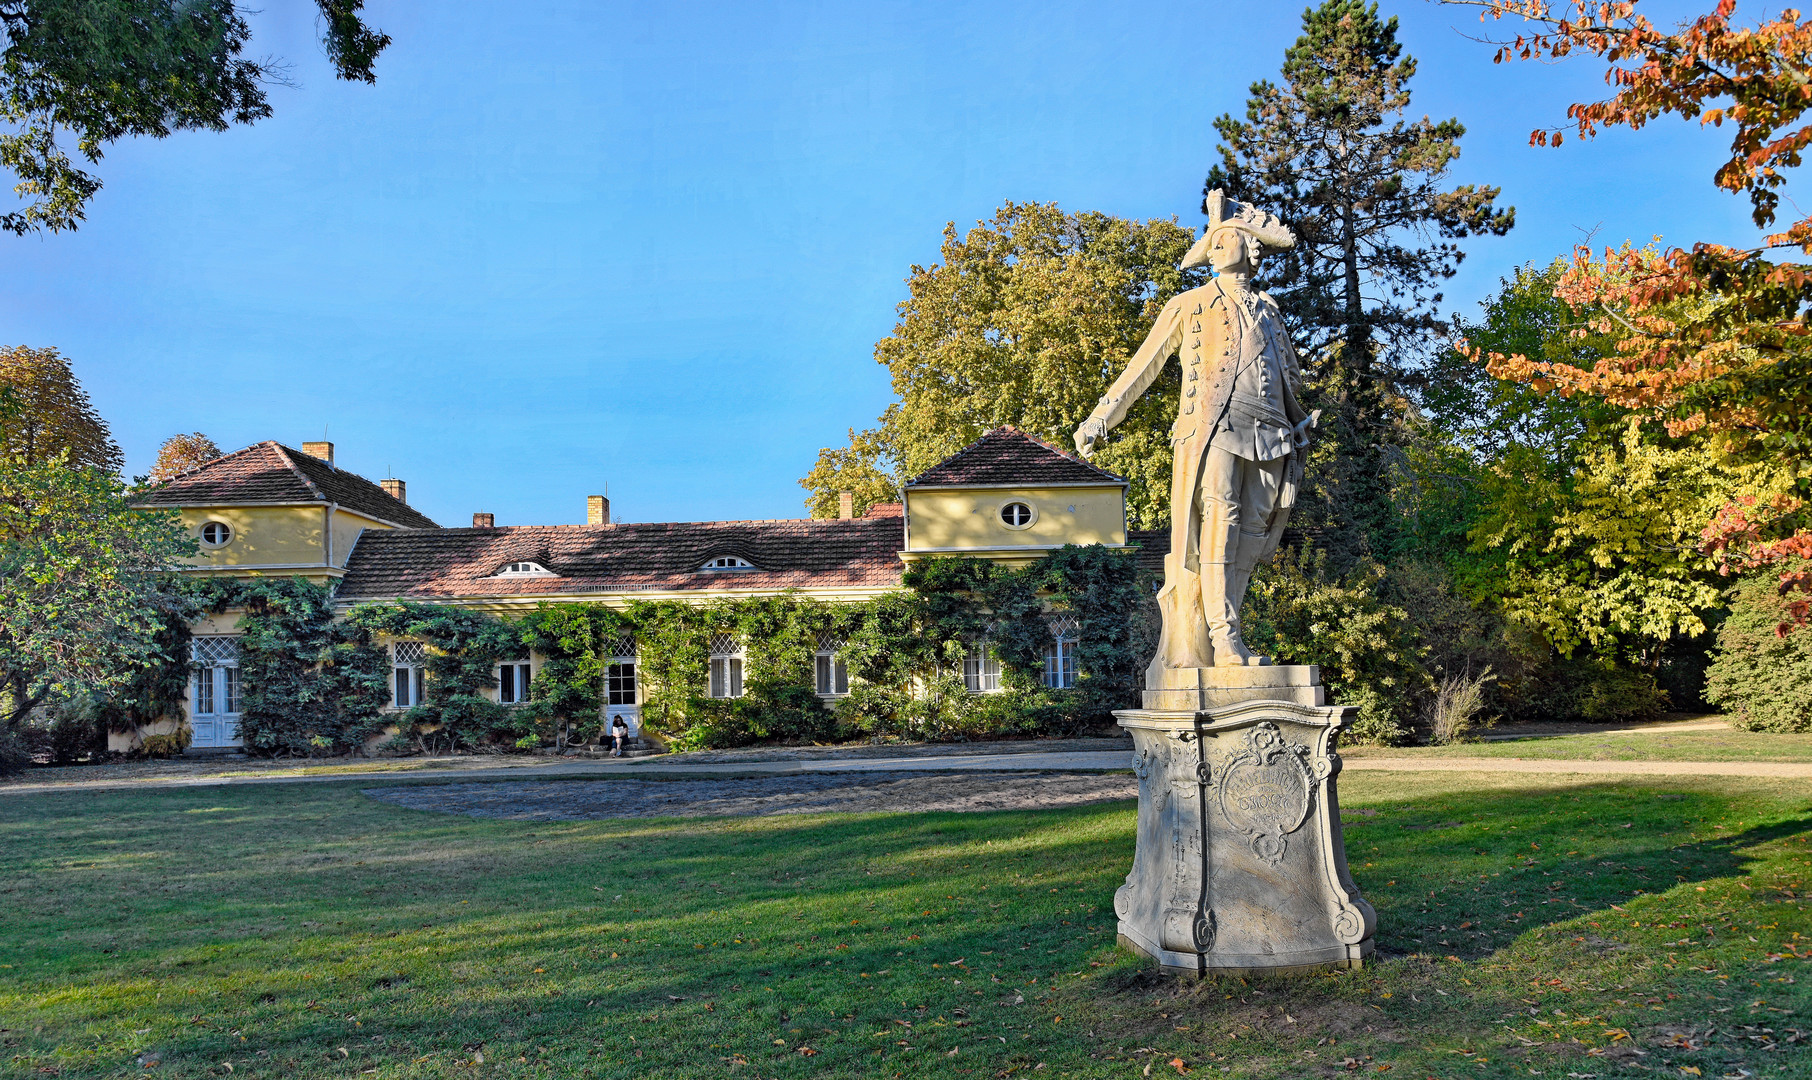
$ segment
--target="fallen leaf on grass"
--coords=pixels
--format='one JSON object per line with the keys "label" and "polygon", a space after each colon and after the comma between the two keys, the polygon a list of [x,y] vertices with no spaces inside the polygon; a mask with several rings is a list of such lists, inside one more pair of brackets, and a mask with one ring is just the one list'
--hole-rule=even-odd
{"label": "fallen leaf on grass", "polygon": [[1179,1057],[1174,1057],[1167,1063],[1172,1067],[1176,1069],[1179,1074],[1187,1074],[1190,1070],[1185,1061]]}

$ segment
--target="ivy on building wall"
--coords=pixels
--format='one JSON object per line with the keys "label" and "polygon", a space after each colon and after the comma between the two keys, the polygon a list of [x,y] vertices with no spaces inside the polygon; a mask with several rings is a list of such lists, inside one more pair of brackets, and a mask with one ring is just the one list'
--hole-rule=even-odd
{"label": "ivy on building wall", "polygon": [[[420,603],[362,604],[349,610],[346,621],[364,634],[418,640],[427,645],[425,694],[422,703],[383,719],[398,726],[398,739],[415,740],[422,749],[450,752],[462,748],[482,748],[535,733],[534,718],[484,696],[497,688],[496,666],[503,661],[527,658],[529,651],[521,627],[469,609]],[[388,699],[388,685],[381,687],[378,696]]]}
{"label": "ivy on building wall", "polygon": [[[1110,723],[1109,710],[1137,704],[1138,674],[1155,638],[1149,583],[1127,551],[1070,546],[1017,570],[984,560],[938,558],[909,566],[902,590],[864,603],[834,604],[803,595],[632,603],[626,611],[595,604],[549,604],[516,621],[458,607],[420,603],[363,604],[336,619],[330,588],[297,579],[214,579],[198,583],[198,610],[239,615],[240,732],[249,753],[284,756],[360,751],[394,724],[399,743],[426,751],[526,748],[589,735],[604,723],[608,669],[619,655],[636,658],[643,726],[681,749],[865,737],[952,739],[1034,733],[1059,734]],[[404,711],[391,710],[389,639],[414,639],[427,645],[425,700]],[[171,664],[152,680],[139,712],[174,711],[189,678],[187,627],[172,628]],[[1045,687],[1044,659],[1054,619],[1068,616],[1078,628],[1076,686]],[[541,658],[527,703],[508,707],[495,702],[497,664],[530,656]],[[972,694],[964,683],[964,660],[980,642],[1000,659],[1000,692]],[[816,693],[816,659],[826,649],[848,664],[850,693],[828,702]],[[740,661],[741,695],[713,697],[710,692],[713,655]]]}
{"label": "ivy on building wall", "polygon": [[248,752],[273,756],[308,756],[358,750],[386,725],[380,710],[388,700],[388,665],[383,651],[372,644],[369,633],[354,623],[335,620],[330,588],[298,578],[214,579],[198,583],[201,608],[217,614],[239,609],[240,736]]}

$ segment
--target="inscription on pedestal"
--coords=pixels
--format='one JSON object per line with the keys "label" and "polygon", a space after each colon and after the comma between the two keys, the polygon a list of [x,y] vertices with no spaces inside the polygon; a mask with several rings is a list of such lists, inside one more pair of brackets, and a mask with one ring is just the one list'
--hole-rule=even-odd
{"label": "inscription on pedestal", "polygon": [[1286,837],[1301,827],[1310,812],[1316,781],[1308,763],[1310,748],[1284,739],[1276,725],[1266,722],[1246,730],[1244,747],[1231,757],[1220,776],[1218,805],[1228,823],[1247,836],[1253,852],[1274,866],[1281,861],[1287,848]]}

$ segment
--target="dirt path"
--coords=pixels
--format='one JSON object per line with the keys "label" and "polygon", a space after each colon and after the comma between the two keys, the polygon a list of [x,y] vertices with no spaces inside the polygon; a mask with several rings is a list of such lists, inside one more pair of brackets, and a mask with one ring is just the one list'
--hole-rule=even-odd
{"label": "dirt path", "polygon": [[1128,774],[1042,774],[973,772],[956,773],[815,773],[699,780],[500,781],[365,789],[364,795],[403,807],[483,818],[532,821],[557,821],[653,817],[737,816],[837,812],[969,812],[1051,808],[1137,798],[1138,781]]}

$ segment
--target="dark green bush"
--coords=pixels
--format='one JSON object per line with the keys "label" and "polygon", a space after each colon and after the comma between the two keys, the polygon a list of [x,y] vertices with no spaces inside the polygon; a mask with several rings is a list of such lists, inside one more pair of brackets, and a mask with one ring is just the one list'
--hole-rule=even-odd
{"label": "dark green bush", "polygon": [[[1706,698],[1723,708],[1734,727],[1754,731],[1793,732],[1812,731],[1812,628],[1796,627],[1781,635],[1776,630],[1789,619],[1785,604],[1778,591],[1780,570],[1758,572],[1742,578],[1731,592],[1730,613],[1716,631],[1716,648],[1707,675]],[[1804,570],[1807,563],[1781,569]]]}

